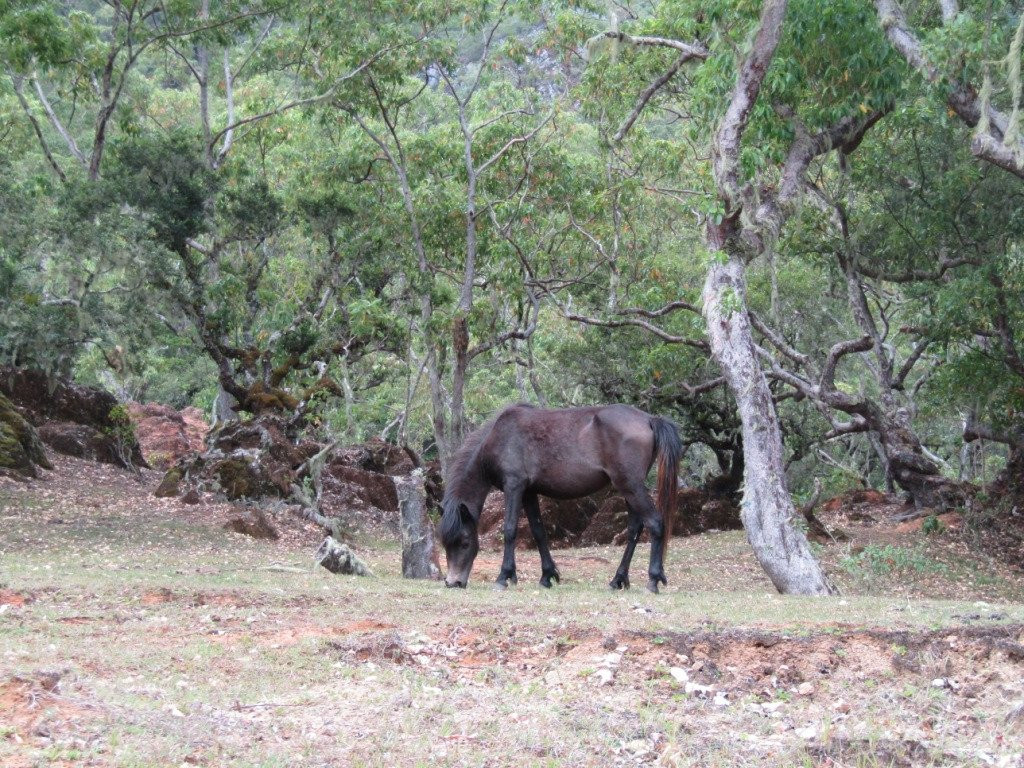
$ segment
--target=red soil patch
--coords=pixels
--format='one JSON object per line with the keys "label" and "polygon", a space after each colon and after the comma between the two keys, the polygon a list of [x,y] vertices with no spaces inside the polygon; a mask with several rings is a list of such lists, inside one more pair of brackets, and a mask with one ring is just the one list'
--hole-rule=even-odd
{"label": "red soil patch", "polygon": [[0,605],[11,605],[17,607],[23,606],[33,600],[32,596],[10,590],[0,590]]}
{"label": "red soil patch", "polygon": [[30,678],[15,676],[0,684],[0,710],[3,714],[4,724],[14,728],[9,738],[16,736],[25,740],[44,726],[50,734],[59,729],[69,721],[83,718],[90,714],[87,709],[61,695],[60,691],[61,673],[51,672],[39,672]]}
{"label": "red soil patch", "polygon": [[[954,512],[950,512],[944,514],[938,515],[937,518],[943,529],[958,530],[961,526],[963,521],[961,514]],[[892,530],[898,533],[911,533],[922,531],[923,519],[921,518],[909,520],[894,527]]]}
{"label": "red soil patch", "polygon": [[361,632],[365,632],[395,629],[396,625],[374,620],[363,620],[346,624],[338,628],[339,632],[347,634]]}
{"label": "red soil patch", "polygon": [[166,588],[159,588],[161,589],[151,590],[146,592],[141,596],[140,601],[143,605],[155,605],[162,604],[173,601],[175,597],[174,593],[170,590]]}

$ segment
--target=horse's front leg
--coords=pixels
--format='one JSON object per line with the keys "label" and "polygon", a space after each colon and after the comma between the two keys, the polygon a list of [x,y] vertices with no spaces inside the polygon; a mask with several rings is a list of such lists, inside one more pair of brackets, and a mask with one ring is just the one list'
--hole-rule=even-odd
{"label": "horse's front leg", "polygon": [[496,581],[496,586],[501,589],[507,588],[509,582],[517,585],[517,578],[515,560],[515,542],[518,524],[518,518],[522,503],[524,489],[522,484],[507,483],[504,492],[506,504],[506,512],[503,530],[504,540],[504,551],[501,569]]}
{"label": "horse's front leg", "polygon": [[630,583],[628,574],[635,548],[643,528],[641,519],[630,509],[628,520],[625,549],[616,573],[609,585],[612,590],[630,589]]}
{"label": "horse's front leg", "polygon": [[553,580],[560,583],[560,574],[551,555],[545,530],[541,519],[538,498],[535,493],[526,493],[523,498],[523,509],[527,516],[531,530],[538,547],[542,569],[542,574],[539,584],[546,588],[551,588]]}

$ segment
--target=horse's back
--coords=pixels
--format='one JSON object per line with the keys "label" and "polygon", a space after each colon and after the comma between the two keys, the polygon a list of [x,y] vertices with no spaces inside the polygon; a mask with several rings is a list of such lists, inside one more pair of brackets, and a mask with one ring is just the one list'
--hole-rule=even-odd
{"label": "horse's back", "polygon": [[496,416],[484,447],[497,482],[522,481],[532,490],[543,495],[559,498],[573,498],[593,493],[624,474],[646,473],[653,443],[647,414],[629,406],[621,405],[550,409],[514,404],[505,408]]}

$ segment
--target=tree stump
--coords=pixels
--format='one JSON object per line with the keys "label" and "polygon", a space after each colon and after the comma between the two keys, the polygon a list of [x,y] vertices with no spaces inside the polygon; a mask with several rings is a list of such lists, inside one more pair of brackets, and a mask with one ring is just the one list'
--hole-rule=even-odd
{"label": "tree stump", "polygon": [[323,541],[314,557],[317,562],[332,573],[346,575],[369,576],[373,575],[368,566],[346,545],[337,541],[328,535]]}
{"label": "tree stump", "polygon": [[424,476],[422,469],[416,469],[407,477],[397,476],[393,477],[399,501],[400,524],[402,541],[402,575],[406,578],[441,579],[441,573],[437,546],[435,540],[433,525],[427,512]]}

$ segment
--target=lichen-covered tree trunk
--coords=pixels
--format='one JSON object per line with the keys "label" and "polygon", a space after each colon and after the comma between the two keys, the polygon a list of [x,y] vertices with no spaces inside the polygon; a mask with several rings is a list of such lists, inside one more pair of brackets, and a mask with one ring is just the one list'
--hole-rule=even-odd
{"label": "lichen-covered tree trunk", "polygon": [[744,486],[741,515],[748,539],[758,560],[777,589],[786,594],[827,595],[834,591],[818,561],[812,554],[804,533],[793,524],[796,511],[786,485],[781,435],[772,397],[757,357],[746,309],[744,264],[739,257],[711,261],[704,288],[704,309],[712,352],[721,367],[736,401],[742,424],[744,460]]}
{"label": "lichen-covered tree trunk", "polygon": [[439,579],[441,575],[439,559],[432,523],[427,512],[425,485],[422,470],[416,470],[406,477],[396,476],[392,478],[395,484],[399,502],[400,523],[402,543],[402,575],[406,578]]}

